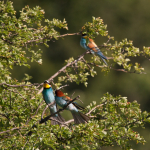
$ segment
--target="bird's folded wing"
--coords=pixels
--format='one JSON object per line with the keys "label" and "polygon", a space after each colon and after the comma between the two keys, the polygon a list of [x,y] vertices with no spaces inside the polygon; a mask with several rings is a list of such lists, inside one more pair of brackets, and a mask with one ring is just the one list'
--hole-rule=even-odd
{"label": "bird's folded wing", "polygon": [[90,43],[89,42],[88,47],[95,52],[98,52],[99,48],[98,50],[97,45],[92,44],[94,43]]}
{"label": "bird's folded wing", "polygon": [[[71,103],[77,108],[81,110],[85,109],[85,108],[79,105],[79,104],[75,102]],[[73,101],[72,100],[71,98],[67,96],[63,96],[63,99],[68,103],[69,101]]]}

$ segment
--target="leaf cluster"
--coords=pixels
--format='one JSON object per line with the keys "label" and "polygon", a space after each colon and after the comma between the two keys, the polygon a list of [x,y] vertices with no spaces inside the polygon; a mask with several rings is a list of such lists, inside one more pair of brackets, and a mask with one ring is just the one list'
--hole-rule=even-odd
{"label": "leaf cluster", "polygon": [[[119,96],[115,97],[107,93],[101,100],[100,104],[96,104],[96,102],[92,102],[83,112],[90,116],[91,120],[86,124],[75,125],[74,123],[69,123],[68,126],[52,126],[48,120],[45,124],[37,124],[45,107],[43,103],[43,99],[40,88],[42,84],[39,83],[35,84],[29,83],[30,77],[27,73],[20,83],[11,77],[11,71],[14,65],[25,66],[30,67],[31,62],[36,62],[41,65],[42,63],[42,57],[41,59],[42,49],[35,49],[41,44],[48,46],[47,42],[62,37],[72,35],[78,35],[79,33],[61,35],[57,30],[59,28],[68,30],[67,24],[65,20],[61,21],[57,19],[47,20],[44,16],[45,11],[38,6],[32,9],[28,5],[20,11],[20,16],[16,18],[16,12],[14,9],[11,0],[6,2],[2,1],[0,3],[0,36],[1,34],[0,43],[0,116],[0,149],[82,149],[97,149],[106,146],[112,146],[117,145],[124,149],[130,149],[130,140],[144,144],[145,142],[144,138],[137,132],[133,130],[138,127],[144,127],[145,123],[150,121],[148,112],[142,112],[137,101],[128,102],[126,97]],[[104,24],[102,19],[93,17],[92,22],[85,23],[82,28],[82,32],[86,32],[92,39],[99,35],[107,37],[107,41],[99,46],[102,52],[108,56],[108,67],[104,65],[99,57],[91,54],[88,50],[77,58],[72,57],[65,60],[64,66],[53,75],[49,79],[55,87],[57,89],[65,83],[70,83],[74,82],[77,84],[83,83],[86,87],[88,84],[88,77],[97,75],[97,69],[108,73],[112,70],[120,71],[130,73],[144,73],[144,68],[141,67],[138,61],[134,61],[133,57],[137,57],[142,56],[149,57],[150,53],[149,47],[144,47],[142,51],[138,48],[134,47],[133,42],[125,39],[120,42],[116,41],[113,43],[114,38],[108,35],[107,26]],[[49,113],[48,111],[44,114],[44,118]],[[31,129],[33,134],[28,134]],[[119,69],[114,68],[118,64]],[[33,128],[33,126],[36,124],[37,128]]]}

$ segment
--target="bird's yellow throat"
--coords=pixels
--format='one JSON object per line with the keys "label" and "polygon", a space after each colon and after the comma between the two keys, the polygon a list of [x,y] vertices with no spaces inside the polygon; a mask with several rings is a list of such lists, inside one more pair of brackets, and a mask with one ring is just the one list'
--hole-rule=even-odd
{"label": "bird's yellow throat", "polygon": [[47,83],[44,83],[43,86],[45,88],[50,88],[52,86]]}
{"label": "bird's yellow throat", "polygon": [[89,37],[87,36],[83,36],[83,38],[87,39]]}

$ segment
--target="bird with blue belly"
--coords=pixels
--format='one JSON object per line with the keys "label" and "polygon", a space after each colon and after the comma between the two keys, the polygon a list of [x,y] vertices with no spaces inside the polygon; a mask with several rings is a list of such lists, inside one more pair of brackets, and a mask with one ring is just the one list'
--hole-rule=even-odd
{"label": "bird with blue belly", "polygon": [[[43,93],[43,97],[45,101],[45,102],[47,105],[52,103],[55,102],[55,98],[53,91],[53,90],[50,83],[48,83],[50,82],[46,80],[45,82],[44,80],[42,95]],[[65,121],[63,117],[58,113],[51,117],[51,124],[54,125],[61,125],[61,123]],[[57,112],[57,108],[56,103],[52,104],[54,105],[49,106],[50,112],[52,114],[56,112]]]}
{"label": "bird with blue belly", "polygon": [[[95,54],[99,56],[107,66],[108,66],[107,62],[104,60],[108,60],[107,59],[103,54],[95,43],[90,37],[89,39],[87,35],[88,34],[82,34],[82,36],[80,42],[80,46],[85,49],[88,50],[90,50],[92,54]],[[87,40],[88,38],[88,43],[87,44]]]}
{"label": "bird with blue belly", "polygon": [[[75,102],[71,103],[67,106],[67,107],[66,109],[70,111],[71,111],[72,115],[74,119],[75,124],[86,123],[90,120],[90,119],[91,118],[86,115],[80,112],[78,109],[84,109],[84,108]],[[63,108],[63,107],[67,105],[68,102],[72,100],[71,98],[63,94],[65,93],[61,92],[63,91],[57,90],[55,92],[55,100],[58,105]]]}

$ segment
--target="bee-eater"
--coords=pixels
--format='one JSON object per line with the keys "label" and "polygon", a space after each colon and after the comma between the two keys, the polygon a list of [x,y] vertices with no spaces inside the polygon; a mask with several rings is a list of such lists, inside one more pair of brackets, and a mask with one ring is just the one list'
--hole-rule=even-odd
{"label": "bee-eater", "polygon": [[[44,80],[42,95],[43,93],[43,97],[45,101],[45,102],[47,105],[53,103],[55,101],[55,97],[53,91],[53,90],[50,83],[48,83],[50,82],[46,80],[45,82]],[[55,125],[60,124],[58,125],[62,124],[60,122],[64,122],[64,118],[62,118],[62,116],[58,113],[59,114],[55,114],[55,115],[51,117],[51,124],[53,125]],[[52,114],[56,112],[57,112],[57,110],[56,103],[52,105],[50,107],[49,105],[50,113]],[[58,120],[59,122],[57,122]]]}
{"label": "bee-eater", "polygon": [[[82,34],[82,36],[80,42],[81,47],[87,50],[90,50],[92,54],[95,54],[99,56],[107,66],[108,66],[107,62],[104,60],[108,60],[107,59],[102,53],[98,47],[92,39],[88,38],[87,34]],[[86,40],[86,39],[88,39],[88,44]]]}
{"label": "bee-eater", "polygon": [[[86,123],[87,123],[90,118],[91,117],[89,117],[86,115],[80,112],[78,109],[83,109],[83,107],[82,107],[76,103],[74,102],[72,103],[70,103],[67,107],[66,109],[71,111],[72,115],[74,119],[75,124]],[[56,102],[59,106],[63,108],[63,107],[67,105],[68,102],[72,100],[71,98],[63,94],[65,93],[61,92],[63,91],[57,90],[55,92],[55,98]]]}

